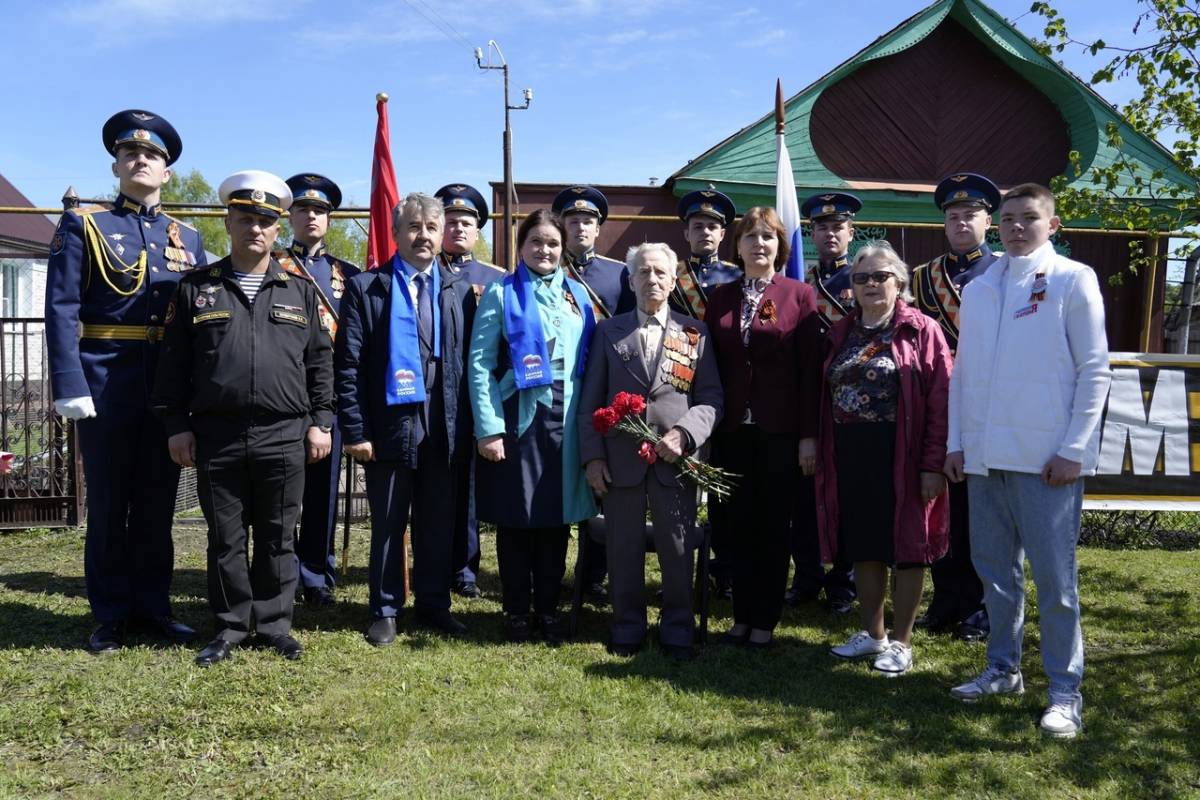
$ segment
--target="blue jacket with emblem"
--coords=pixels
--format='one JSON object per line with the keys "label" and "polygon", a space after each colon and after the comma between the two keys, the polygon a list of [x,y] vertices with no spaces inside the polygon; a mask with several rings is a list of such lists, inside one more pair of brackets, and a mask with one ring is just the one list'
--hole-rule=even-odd
{"label": "blue jacket with emblem", "polygon": [[[65,211],[52,241],[46,281],[45,306],[46,334],[53,396],[58,399],[91,396],[97,405],[147,406],[154,384],[162,326],[181,273],[208,264],[199,232],[161,212],[160,207],[147,208],[120,194],[111,210],[99,206]],[[145,266],[139,266],[140,254],[145,252]]]}
{"label": "blue jacket with emblem", "polygon": [[[361,273],[349,281],[341,304],[340,322],[334,352],[335,391],[337,396],[338,420],[346,445],[371,441],[376,461],[401,461],[414,468],[417,464],[417,443],[414,436],[422,403],[387,405],[386,388],[389,375],[388,349],[394,260],[390,260],[378,269]],[[469,282],[439,264],[441,287],[439,297],[442,327],[441,383],[450,458],[467,458],[473,450],[473,425],[465,375],[466,358],[477,300]]]}

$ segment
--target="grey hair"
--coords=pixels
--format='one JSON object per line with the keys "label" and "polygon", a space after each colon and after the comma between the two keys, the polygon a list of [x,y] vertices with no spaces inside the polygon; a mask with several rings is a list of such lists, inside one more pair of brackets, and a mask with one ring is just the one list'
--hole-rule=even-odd
{"label": "grey hair", "polygon": [[913,297],[910,291],[910,271],[906,264],[896,252],[890,243],[885,240],[874,240],[867,243],[856,252],[850,274],[856,272],[860,263],[870,258],[875,259],[881,263],[882,270],[894,274],[897,285],[899,298],[909,304],[913,303]]}
{"label": "grey hair", "polygon": [[392,209],[392,224],[394,229],[399,227],[402,220],[417,217],[424,219],[436,219],[444,223],[444,208],[441,200],[419,192],[414,192],[407,195]]}
{"label": "grey hair", "polygon": [[670,246],[661,242],[645,242],[639,245],[628,248],[625,264],[628,273],[631,277],[637,270],[639,260],[649,253],[658,252],[664,253],[670,266],[670,273],[673,277],[678,273],[678,259],[676,254]]}

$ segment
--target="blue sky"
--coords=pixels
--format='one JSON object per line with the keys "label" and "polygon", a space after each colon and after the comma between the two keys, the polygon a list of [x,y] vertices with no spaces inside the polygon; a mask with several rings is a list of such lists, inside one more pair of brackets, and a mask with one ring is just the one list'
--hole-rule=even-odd
{"label": "blue sky", "polygon": [[[350,202],[367,203],[377,91],[389,92],[393,155],[401,191],[432,190],[445,183],[464,180],[481,188],[502,177],[501,138],[503,122],[501,74],[477,69],[471,49],[495,38],[511,65],[513,100],[526,85],[535,89],[532,109],[513,113],[516,180],[646,184],[651,176],[663,179],[712,145],[771,110],[776,76],[791,95],[927,4],[919,0],[751,2],[742,5],[704,0],[518,0],[447,3],[436,0],[343,0],[94,0],[88,2],[0,0],[6,32],[6,68],[0,74],[6,124],[0,127],[0,171],[37,205],[55,206],[69,183],[84,197],[110,191],[114,183],[98,132],[104,120],[119,108],[142,107],[166,116],[182,134],[185,152],[176,169],[199,169],[214,186],[232,171],[258,167],[286,176],[301,171],[317,171],[338,181]],[[1137,7],[1131,0],[1059,0],[1057,5],[1079,38],[1127,42]],[[992,6],[1030,36],[1040,35],[1042,20],[1027,12],[1031,0],[993,0]],[[1068,52],[1064,61],[1079,74],[1089,76],[1097,60]],[[1126,99],[1133,87],[1119,84],[1101,92],[1115,104]]]}

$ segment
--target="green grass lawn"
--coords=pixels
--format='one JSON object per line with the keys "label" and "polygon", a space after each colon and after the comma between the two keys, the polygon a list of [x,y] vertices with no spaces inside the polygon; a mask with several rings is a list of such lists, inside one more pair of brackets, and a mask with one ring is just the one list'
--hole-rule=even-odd
{"label": "green grass lawn", "polygon": [[[760,654],[710,645],[695,662],[676,665],[651,648],[629,661],[606,655],[603,644],[607,619],[603,609],[586,609],[578,641],[557,649],[503,642],[492,538],[485,537],[484,600],[456,601],[455,612],[472,628],[469,640],[453,643],[407,629],[391,649],[377,650],[366,644],[366,531],[355,530],[351,571],[333,610],[296,612],[296,633],[308,652],[295,664],[263,651],[237,650],[233,661],[205,671],[192,665],[192,649],[159,647],[142,639],[118,655],[96,659],[80,649],[91,629],[82,573],[81,533],[21,532],[0,536],[0,797],[209,798],[641,797],[841,798],[1200,797],[1200,637],[1200,553],[1082,551],[1080,560],[1087,658],[1085,734],[1073,742],[1046,741],[1035,729],[1047,686],[1040,670],[1036,623],[1026,632],[1026,695],[970,707],[953,702],[946,689],[982,667],[983,648],[917,634],[915,670],[897,681],[872,674],[867,665],[836,663],[825,651],[858,627],[815,606],[786,612],[776,651]],[[176,612],[208,635],[202,531],[177,528]],[[729,604],[716,602],[713,631],[728,626]]]}

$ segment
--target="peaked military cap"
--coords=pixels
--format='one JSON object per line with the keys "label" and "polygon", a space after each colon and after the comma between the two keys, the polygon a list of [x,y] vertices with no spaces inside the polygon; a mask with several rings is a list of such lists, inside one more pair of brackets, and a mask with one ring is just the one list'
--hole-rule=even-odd
{"label": "peaked military cap", "polygon": [[934,193],[934,201],[938,208],[943,210],[950,205],[963,203],[976,205],[986,208],[990,214],[1000,206],[1001,193],[998,187],[990,180],[984,176],[972,173],[958,173],[943,179],[937,186]]}
{"label": "peaked military cap", "polygon": [[604,194],[594,187],[586,186],[573,186],[562,190],[555,198],[552,205],[552,210],[562,216],[574,213],[587,213],[597,216],[601,225],[606,221],[608,214],[608,203]]}
{"label": "peaked military cap", "polygon": [[709,216],[718,220],[727,227],[733,222],[736,212],[735,205],[729,197],[717,190],[696,190],[681,198],[678,204],[678,214],[682,220],[686,222],[696,214]]}
{"label": "peaked military cap", "polygon": [[102,138],[106,151],[116,157],[118,147],[123,144],[136,144],[150,148],[162,154],[168,166],[173,164],[182,154],[182,142],[177,132],[169,122],[160,116],[144,110],[131,109],[116,113],[106,121],[102,129]]}
{"label": "peaked military cap", "polygon": [[489,209],[486,202],[480,192],[470,185],[462,184],[449,184],[438,189],[434,196],[442,200],[445,212],[460,211],[472,213],[477,217],[479,226],[482,227],[488,220]]}
{"label": "peaked military cap", "polygon": [[218,190],[221,202],[230,208],[244,210],[274,220],[292,205],[292,192],[286,183],[276,175],[260,170],[247,170],[232,174],[221,183]]}
{"label": "peaked military cap", "polygon": [[852,219],[862,206],[861,200],[857,197],[848,193],[828,192],[810,196],[801,206],[801,215],[813,221],[832,218],[836,220],[843,220]]}
{"label": "peaked military cap", "polygon": [[292,193],[293,205],[309,204],[323,206],[328,210],[339,209],[343,197],[339,187],[331,180],[316,173],[300,173],[287,179],[286,183]]}

